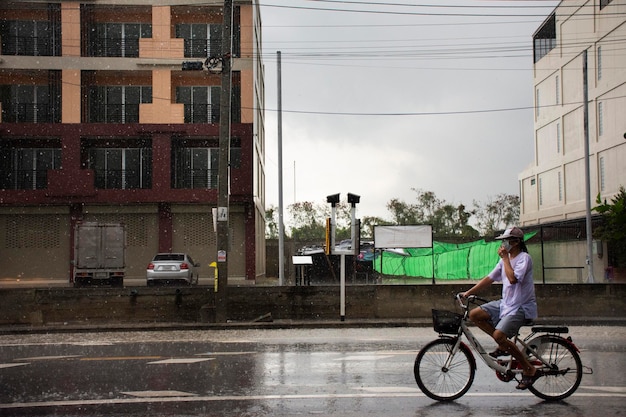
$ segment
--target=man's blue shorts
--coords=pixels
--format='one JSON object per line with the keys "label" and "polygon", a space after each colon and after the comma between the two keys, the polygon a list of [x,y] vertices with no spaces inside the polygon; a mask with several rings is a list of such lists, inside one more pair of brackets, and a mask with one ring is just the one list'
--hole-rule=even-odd
{"label": "man's blue shorts", "polygon": [[495,300],[488,303],[481,305],[480,308],[489,314],[491,323],[498,330],[504,333],[509,338],[518,334],[519,330],[524,324],[526,321],[525,315],[523,309],[520,307],[515,314],[513,314],[500,318],[500,306],[501,300]]}

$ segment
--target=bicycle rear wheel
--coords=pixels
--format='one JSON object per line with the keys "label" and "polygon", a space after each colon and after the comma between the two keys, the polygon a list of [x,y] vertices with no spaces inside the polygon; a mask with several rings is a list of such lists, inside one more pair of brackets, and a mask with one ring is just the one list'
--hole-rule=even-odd
{"label": "bicycle rear wheel", "polygon": [[424,394],[437,401],[450,401],[461,397],[468,391],[472,384],[476,369],[474,358],[468,347],[462,343],[447,367],[445,365],[455,344],[453,339],[442,338],[433,341],[424,346],[417,355],[414,366],[414,374],[417,384]]}
{"label": "bicycle rear wheel", "polygon": [[[540,368],[544,374],[528,389],[535,395],[545,400],[554,401],[563,399],[573,394],[576,390],[581,382],[583,370],[580,358],[575,347],[565,339],[557,336],[549,335],[542,335],[530,341],[528,344],[541,358],[544,362],[549,364],[549,367],[544,366]],[[534,354],[529,353],[531,363],[538,361]]]}

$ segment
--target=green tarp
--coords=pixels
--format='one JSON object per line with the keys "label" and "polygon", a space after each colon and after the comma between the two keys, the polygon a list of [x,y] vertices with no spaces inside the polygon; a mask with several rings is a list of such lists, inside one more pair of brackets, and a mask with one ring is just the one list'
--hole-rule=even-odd
{"label": "green tarp", "polygon": [[[474,279],[480,279],[486,276],[494,267],[499,259],[497,250],[500,245],[500,241],[487,242],[483,240],[459,244],[446,243],[434,241],[432,248],[424,248],[404,249],[405,255],[387,251],[377,253],[373,263],[374,269],[386,275],[391,275],[426,278],[433,278],[433,265],[435,270],[434,278],[443,280]],[[525,241],[534,236],[536,232],[525,235]]]}

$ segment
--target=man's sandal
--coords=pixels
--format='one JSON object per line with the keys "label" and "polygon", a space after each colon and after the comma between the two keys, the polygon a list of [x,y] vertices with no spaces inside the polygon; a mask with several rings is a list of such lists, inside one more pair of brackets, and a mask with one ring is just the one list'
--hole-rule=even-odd
{"label": "man's sandal", "polygon": [[504,356],[509,356],[510,354],[505,351],[498,348],[497,349],[489,353],[489,356],[496,358]]}
{"label": "man's sandal", "polygon": [[536,372],[533,376],[524,375],[519,383],[516,387],[516,389],[522,390],[526,390],[527,389],[534,384],[534,382],[542,376],[543,376],[543,372],[540,370],[536,370]]}

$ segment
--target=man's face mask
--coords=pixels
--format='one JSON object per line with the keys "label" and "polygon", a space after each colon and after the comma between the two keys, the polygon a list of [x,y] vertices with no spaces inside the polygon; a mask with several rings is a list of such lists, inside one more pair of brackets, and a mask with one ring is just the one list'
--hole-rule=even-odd
{"label": "man's face mask", "polygon": [[502,242],[501,247],[505,249],[508,252],[510,252],[511,248],[511,245],[508,239],[504,239]]}

